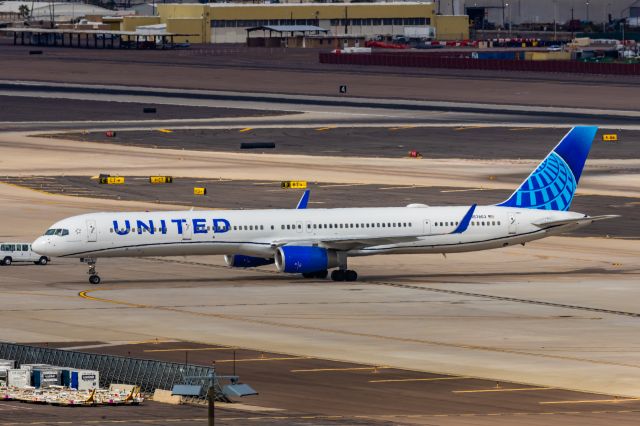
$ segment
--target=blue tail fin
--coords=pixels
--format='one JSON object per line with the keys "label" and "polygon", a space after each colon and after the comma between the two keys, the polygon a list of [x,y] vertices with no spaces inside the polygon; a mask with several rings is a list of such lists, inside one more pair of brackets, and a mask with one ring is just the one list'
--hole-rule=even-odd
{"label": "blue tail fin", "polygon": [[533,172],[507,200],[497,205],[500,206],[565,211],[569,209],[594,138],[598,128],[594,126],[578,126],[571,129],[560,142],[537,167]]}

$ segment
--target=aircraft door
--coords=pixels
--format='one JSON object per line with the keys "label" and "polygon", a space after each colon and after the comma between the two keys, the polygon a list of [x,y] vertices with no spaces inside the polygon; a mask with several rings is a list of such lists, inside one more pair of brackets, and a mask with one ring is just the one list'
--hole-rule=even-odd
{"label": "aircraft door", "polygon": [[183,226],[182,231],[183,229],[182,238],[184,240],[191,240],[193,231],[191,225],[188,220],[183,222]]}
{"label": "aircraft door", "polygon": [[508,233],[511,234],[516,234],[517,232],[517,219],[515,215],[516,214],[509,214],[508,223]]}
{"label": "aircraft door", "polygon": [[424,227],[423,231],[425,235],[431,235],[431,223],[430,219],[425,219],[423,223]]}
{"label": "aircraft door", "polygon": [[90,242],[96,242],[97,240],[97,232],[96,221],[94,220],[88,220],[86,221],[87,231],[87,241]]}
{"label": "aircraft door", "polygon": [[303,232],[303,222],[301,221],[297,221],[296,226],[298,234]]}

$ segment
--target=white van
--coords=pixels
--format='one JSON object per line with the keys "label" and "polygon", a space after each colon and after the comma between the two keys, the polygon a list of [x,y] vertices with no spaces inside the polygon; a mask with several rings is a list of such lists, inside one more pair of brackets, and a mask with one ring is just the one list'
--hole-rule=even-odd
{"label": "white van", "polygon": [[39,265],[46,265],[50,260],[47,256],[43,256],[31,250],[31,245],[27,243],[0,243],[0,265],[10,265],[14,262],[32,262]]}

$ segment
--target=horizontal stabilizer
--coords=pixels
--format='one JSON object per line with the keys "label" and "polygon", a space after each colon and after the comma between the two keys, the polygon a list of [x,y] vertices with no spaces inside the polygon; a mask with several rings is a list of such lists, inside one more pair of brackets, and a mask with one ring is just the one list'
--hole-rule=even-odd
{"label": "horizontal stabilizer", "polygon": [[621,216],[618,215],[602,215],[598,216],[586,216],[582,218],[568,219],[552,221],[541,221],[532,224],[542,229],[552,228],[560,226],[569,225],[584,225],[592,223],[598,221],[602,220],[606,220],[616,218]]}

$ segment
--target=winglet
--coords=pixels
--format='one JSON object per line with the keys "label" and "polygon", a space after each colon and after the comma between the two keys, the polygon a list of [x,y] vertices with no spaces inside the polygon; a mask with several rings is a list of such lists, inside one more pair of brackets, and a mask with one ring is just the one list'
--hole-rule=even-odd
{"label": "winglet", "polygon": [[300,199],[296,207],[296,209],[306,209],[307,207],[310,195],[310,190],[306,189]]}
{"label": "winglet", "polygon": [[457,234],[462,233],[466,231],[470,223],[477,204],[473,204],[460,222],[458,226],[452,233],[453,234]]}

